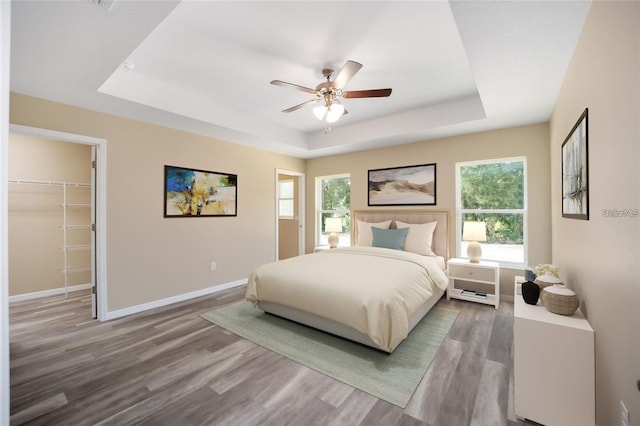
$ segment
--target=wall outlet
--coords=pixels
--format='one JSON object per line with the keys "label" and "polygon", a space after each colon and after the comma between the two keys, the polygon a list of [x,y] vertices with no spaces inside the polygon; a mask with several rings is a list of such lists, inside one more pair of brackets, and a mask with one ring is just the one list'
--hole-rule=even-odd
{"label": "wall outlet", "polygon": [[630,416],[629,412],[627,408],[622,400],[620,400],[620,425],[623,426],[630,426]]}
{"label": "wall outlet", "polygon": [[217,267],[217,265],[215,261],[212,261],[210,265],[210,267],[211,271],[215,271]]}

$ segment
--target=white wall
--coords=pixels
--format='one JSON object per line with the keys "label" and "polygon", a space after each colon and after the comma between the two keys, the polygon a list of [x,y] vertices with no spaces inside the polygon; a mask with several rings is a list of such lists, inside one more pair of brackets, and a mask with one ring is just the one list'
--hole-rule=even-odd
{"label": "white wall", "polygon": [[[583,309],[595,332],[597,421],[599,425],[620,424],[620,400],[631,410],[631,424],[640,426],[640,394],[635,384],[640,376],[640,216],[606,217],[602,211],[615,209],[636,211],[640,204],[640,2],[596,2],[592,6],[568,71],[550,123],[551,145],[552,219],[552,239],[553,261],[560,269],[561,276],[567,285],[574,288],[581,300]],[[563,218],[561,208],[561,144],[586,106],[589,110],[589,187],[590,219],[584,220]]]}

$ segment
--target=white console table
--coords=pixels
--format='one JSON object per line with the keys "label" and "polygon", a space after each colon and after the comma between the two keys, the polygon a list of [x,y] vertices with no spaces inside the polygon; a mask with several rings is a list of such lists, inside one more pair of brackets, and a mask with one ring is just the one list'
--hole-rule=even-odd
{"label": "white console table", "polygon": [[595,425],[595,364],[594,331],[579,309],[571,316],[558,315],[547,311],[540,301],[535,305],[526,304],[518,291],[519,277],[516,277],[514,296],[514,406],[516,417],[525,418],[548,426],[559,425],[566,426],[577,425],[582,426]]}

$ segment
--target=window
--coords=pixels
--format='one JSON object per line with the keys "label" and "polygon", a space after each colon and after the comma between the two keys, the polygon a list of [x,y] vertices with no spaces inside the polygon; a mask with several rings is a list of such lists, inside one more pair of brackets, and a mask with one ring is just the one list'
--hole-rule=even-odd
{"label": "window", "polygon": [[350,232],[351,228],[350,205],[350,175],[346,174],[342,175],[326,176],[316,178],[316,245],[328,245],[328,239],[329,233],[325,232],[325,220],[329,217],[340,217],[342,220],[342,232],[338,234],[340,246],[350,246]]}
{"label": "window", "polygon": [[287,180],[279,180],[279,189],[278,196],[279,208],[278,210],[280,219],[294,219],[294,182],[291,178]]}
{"label": "window", "polygon": [[457,255],[466,258],[468,241],[462,241],[463,222],[468,221],[480,221],[486,224],[486,241],[481,243],[483,260],[499,261],[504,266],[523,267],[526,263],[526,223],[527,219],[526,198],[526,159],[520,157],[476,162],[457,163],[456,168],[457,217]]}

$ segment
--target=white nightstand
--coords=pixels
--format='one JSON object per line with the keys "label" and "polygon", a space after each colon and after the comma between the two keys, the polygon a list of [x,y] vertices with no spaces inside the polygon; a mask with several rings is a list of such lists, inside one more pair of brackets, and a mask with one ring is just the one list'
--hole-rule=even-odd
{"label": "white nightstand", "polygon": [[316,246],[314,249],[314,253],[322,252],[323,251],[328,250],[331,248],[327,245],[325,246]]}
{"label": "white nightstand", "polygon": [[[447,299],[453,298],[491,305],[497,309],[499,305],[499,296],[500,292],[499,279],[499,262],[480,261],[479,263],[472,263],[467,259],[453,258],[448,261],[448,267],[449,285],[447,289]],[[485,293],[469,291],[459,288],[455,288],[455,279],[470,282],[485,284],[493,286],[493,293],[489,292]]]}

